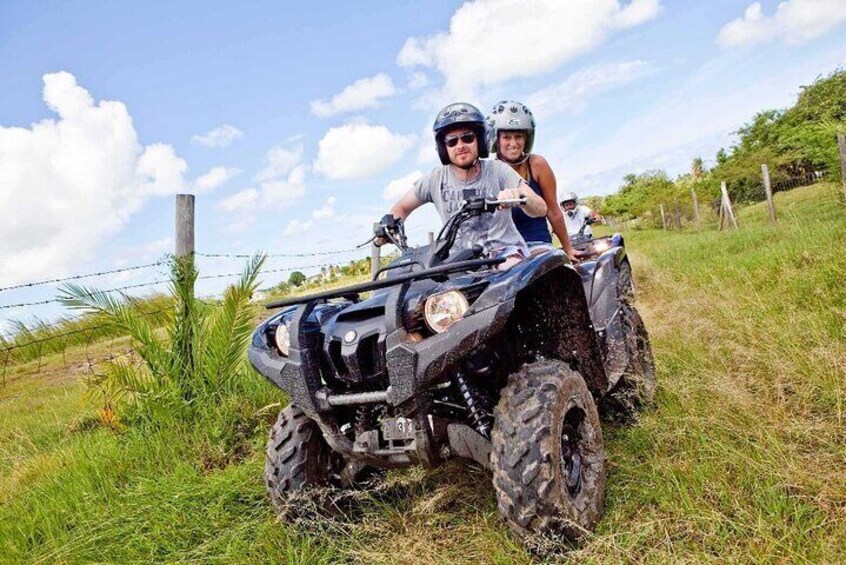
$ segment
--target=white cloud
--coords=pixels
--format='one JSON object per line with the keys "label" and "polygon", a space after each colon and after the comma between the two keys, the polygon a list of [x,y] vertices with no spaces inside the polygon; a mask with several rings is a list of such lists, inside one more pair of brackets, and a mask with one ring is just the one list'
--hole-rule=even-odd
{"label": "white cloud", "polygon": [[266,204],[281,205],[288,205],[303,196],[306,190],[305,177],[308,167],[304,165],[297,165],[285,179],[269,180],[261,183],[261,192],[262,202]]}
{"label": "white cloud", "polygon": [[225,229],[231,232],[241,231],[254,225],[260,210],[269,207],[278,208],[287,206],[299,199],[306,193],[306,177],[309,167],[301,163],[303,148],[301,142],[291,146],[277,146],[268,151],[266,158],[266,166],[254,177],[259,183],[259,188],[247,188],[217,202],[216,208],[229,214],[231,218]]}
{"label": "white cloud", "polygon": [[748,6],[743,16],[728,23],[721,30],[718,36],[718,42],[725,47],[733,47],[749,45],[782,39],[788,44],[793,45],[801,44],[823,35],[846,21],[846,0],[787,0],[779,3],[773,16],[764,15],[760,1]]}
{"label": "white cloud", "polygon": [[410,77],[408,81],[408,88],[412,90],[416,90],[424,88],[429,85],[429,78],[425,73],[421,72],[414,72]]}
{"label": "white cloud", "polygon": [[561,82],[549,86],[535,93],[527,98],[526,102],[536,116],[544,118],[563,111],[576,112],[582,110],[594,95],[635,81],[653,72],[653,67],[645,61],[637,60],[617,63],[603,63],[580,70],[570,75]]}
{"label": "white cloud", "polygon": [[293,236],[301,234],[310,230],[313,225],[313,221],[303,221],[296,219],[292,219],[294,220],[289,221],[283,231],[283,236]]}
{"label": "white cloud", "polygon": [[660,0],[635,0],[623,6],[618,0],[594,0],[587,2],[552,0],[537,0],[528,10],[523,0],[476,0],[462,5],[452,16],[449,31],[426,37],[413,37],[408,39],[397,57],[398,64],[407,67],[424,66],[437,70],[445,77],[447,90],[453,94],[468,96],[477,85],[491,85],[510,79],[535,75],[549,71],[599,45],[613,32],[638,25],[655,17],[660,11]]}
{"label": "white cloud", "polygon": [[231,212],[239,212],[247,210],[255,206],[258,202],[259,192],[253,188],[247,188],[219,201],[216,206],[218,209]]}
{"label": "white cloud", "polygon": [[228,212],[229,220],[224,229],[230,232],[239,232],[247,229],[255,223],[260,195],[259,191],[253,188],[247,188],[217,202],[216,209]]}
{"label": "white cloud", "polygon": [[228,125],[222,125],[211,130],[203,135],[196,135],[192,136],[192,142],[209,147],[226,147],[230,145],[236,140],[243,136],[243,132],[234,126]]}
{"label": "white cloud", "polygon": [[413,172],[392,181],[387,185],[383,191],[383,197],[387,200],[392,201],[396,201],[412,188],[415,182],[423,176],[420,171],[413,171]]}
{"label": "white cloud", "polygon": [[814,66],[788,65],[776,72],[760,70],[760,61],[742,52],[730,51],[692,71],[685,83],[668,92],[651,107],[646,107],[607,132],[598,142],[586,143],[575,134],[569,138],[565,134],[552,136],[552,141],[544,144],[543,154],[550,162],[559,180],[559,190],[566,187],[579,192],[586,188],[595,193],[607,193],[616,189],[623,175],[629,172],[659,166],[674,174],[687,171],[693,156],[712,157],[719,147],[728,147],[732,141],[731,133],[761,109],[786,107],[794,102],[801,85],[812,83],[819,68],[834,68],[841,64],[846,54],[846,47],[842,46],[820,56]]}
{"label": "white cloud", "polygon": [[119,101],[94,101],[88,91],[78,85],[74,76],[66,71],[44,75],[43,99],[59,119],[45,119],[28,128],[0,126],[0,239],[0,284],[10,284],[47,276],[61,276],[92,255],[108,236],[117,232],[149,197],[185,191],[186,162],[178,157],[170,146],[162,144],[140,145],[126,106]]}
{"label": "white cloud", "polygon": [[383,72],[372,77],[359,79],[348,86],[329,100],[315,100],[311,102],[311,112],[315,115],[321,117],[327,117],[341,113],[359,110],[378,106],[380,99],[395,95],[397,90],[389,76]]}
{"label": "white cloud", "polygon": [[299,164],[302,159],[304,150],[302,143],[297,143],[287,146],[277,146],[270,149],[266,155],[267,165],[256,176],[256,181],[265,181],[277,179],[288,174]]}
{"label": "white cloud", "polygon": [[335,212],[334,210],[334,206],[336,202],[336,198],[334,196],[328,198],[324,205],[319,209],[312,211],[312,217],[316,219],[328,219],[333,217]]}
{"label": "white cloud", "polygon": [[241,172],[240,169],[220,166],[215,166],[206,173],[198,178],[194,182],[194,191],[198,193],[210,191],[221,186],[236,176]]}
{"label": "white cloud", "polygon": [[385,127],[358,123],[353,123],[330,129],[319,142],[318,156],[313,165],[314,170],[332,179],[362,178],[381,172],[398,161],[414,142],[415,136],[395,134]]}
{"label": "white cloud", "polygon": [[137,262],[147,262],[159,257],[169,250],[173,248],[173,238],[168,236],[142,244],[121,249],[114,264],[119,267],[125,266]]}

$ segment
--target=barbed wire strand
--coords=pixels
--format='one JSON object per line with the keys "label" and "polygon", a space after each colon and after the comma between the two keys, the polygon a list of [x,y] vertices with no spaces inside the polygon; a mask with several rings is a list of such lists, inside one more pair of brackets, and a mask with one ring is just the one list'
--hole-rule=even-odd
{"label": "barbed wire strand", "polygon": [[[28,341],[20,344],[16,344],[5,347],[1,350],[7,352],[33,345],[40,344],[64,337],[66,338],[77,334],[91,332],[108,327],[114,326],[114,322],[109,322],[74,330],[60,334],[53,335]],[[139,313],[140,317],[145,317],[155,315],[169,310],[172,306],[169,306],[152,311]]]}
{"label": "barbed wire strand", "polygon": [[[157,285],[160,284],[169,283],[171,280],[164,280],[152,281],[108,289],[98,290],[99,293],[108,293],[117,292],[130,289]],[[0,305],[0,309],[7,309],[62,302],[66,299],[62,298],[56,298],[47,300],[24,303],[4,305]],[[86,296],[93,296],[93,293]]]}
{"label": "barbed wire strand", "polygon": [[[330,251],[322,251],[307,253],[269,253],[264,255],[269,258],[296,258],[320,256],[336,255],[353,252],[359,250],[358,246],[346,249]],[[257,254],[237,253],[221,253],[217,252],[213,253],[195,252],[195,256],[210,258],[251,258]]]}
{"label": "barbed wire strand", "polygon": [[105,271],[76,275],[65,277],[18,284],[5,287],[0,287],[0,292],[18,289],[22,288],[26,288],[75,280],[86,278],[103,276],[142,269],[166,264],[166,261],[158,261],[153,263],[123,268]]}

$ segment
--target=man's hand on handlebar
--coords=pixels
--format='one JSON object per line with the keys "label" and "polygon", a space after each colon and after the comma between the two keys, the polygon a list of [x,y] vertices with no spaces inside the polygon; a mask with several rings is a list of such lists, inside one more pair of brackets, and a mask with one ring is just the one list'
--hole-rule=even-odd
{"label": "man's hand on handlebar", "polygon": [[499,192],[497,196],[497,200],[513,201],[506,203],[501,203],[498,208],[500,210],[511,208],[517,206],[523,206],[526,202],[526,196],[518,189],[506,189]]}
{"label": "man's hand on handlebar", "polygon": [[402,219],[397,218],[390,214],[386,214],[380,221],[374,232],[373,242],[378,248],[388,243],[400,244],[404,245],[405,236],[402,227]]}

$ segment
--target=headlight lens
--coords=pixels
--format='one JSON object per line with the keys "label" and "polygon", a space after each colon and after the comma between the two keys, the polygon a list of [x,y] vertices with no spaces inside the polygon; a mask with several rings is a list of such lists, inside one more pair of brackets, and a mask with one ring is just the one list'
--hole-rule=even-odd
{"label": "headlight lens", "polygon": [[609,249],[611,245],[608,240],[602,239],[604,240],[595,240],[594,245],[594,251],[600,253],[605,251]]}
{"label": "headlight lens", "polygon": [[290,339],[289,331],[287,325],[282,321],[277,327],[275,333],[275,341],[277,348],[282,355],[287,357],[289,355]]}
{"label": "headlight lens", "polygon": [[447,291],[447,292],[436,294],[428,298],[425,303],[424,316],[427,326],[433,331],[437,333],[442,333],[452,325],[463,317],[469,307],[468,301],[460,291]]}

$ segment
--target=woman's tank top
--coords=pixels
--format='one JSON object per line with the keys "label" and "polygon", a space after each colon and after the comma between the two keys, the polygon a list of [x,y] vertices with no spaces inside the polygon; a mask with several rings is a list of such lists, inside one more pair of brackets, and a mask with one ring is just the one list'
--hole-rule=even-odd
{"label": "woman's tank top", "polygon": [[[528,216],[519,206],[512,209],[512,218],[517,229],[526,242],[540,241],[552,244],[552,240],[545,216],[535,218]],[[539,183],[534,179],[531,169],[531,155],[528,160],[528,184],[536,194],[542,197],[542,191]]]}

